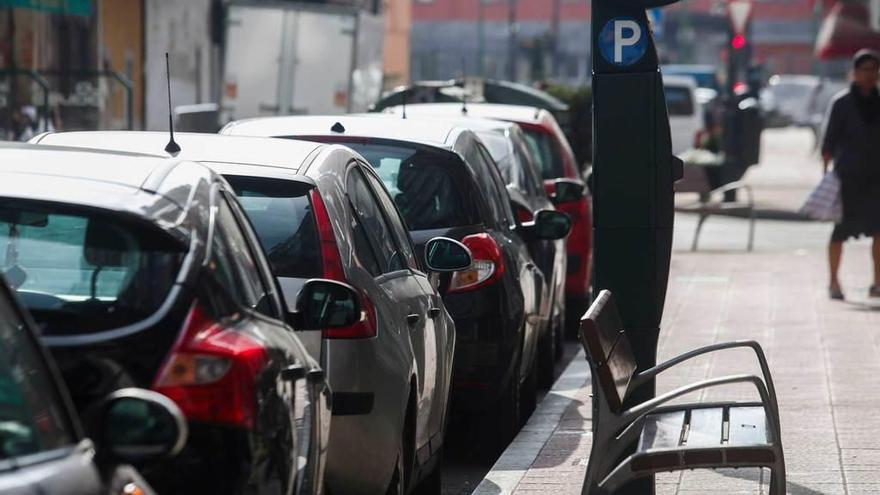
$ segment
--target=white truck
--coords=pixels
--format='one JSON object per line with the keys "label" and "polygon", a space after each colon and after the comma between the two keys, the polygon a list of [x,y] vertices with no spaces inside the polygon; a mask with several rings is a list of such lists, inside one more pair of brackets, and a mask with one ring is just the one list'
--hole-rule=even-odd
{"label": "white truck", "polygon": [[380,96],[383,83],[383,62],[382,58],[384,27],[382,15],[355,7],[321,4],[233,1],[228,5],[225,44],[223,88],[220,109],[220,122],[260,116],[300,114],[337,114],[366,111]]}

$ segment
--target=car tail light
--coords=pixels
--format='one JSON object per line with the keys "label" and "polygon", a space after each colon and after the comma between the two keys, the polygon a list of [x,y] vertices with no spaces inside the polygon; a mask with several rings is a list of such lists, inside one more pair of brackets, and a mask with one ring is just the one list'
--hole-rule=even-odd
{"label": "car tail light", "polygon": [[[319,238],[324,277],[328,279],[343,282],[347,282],[337,244],[330,217],[323,199],[317,189],[313,189],[310,194],[311,201],[315,216]],[[375,307],[365,293],[361,292],[362,317],[360,321],[347,327],[322,330],[322,337],[330,339],[355,339],[370,338],[376,336],[377,321]]]}
{"label": "car tail light", "polygon": [[701,129],[696,132],[694,136],[694,140],[693,147],[695,149],[700,149],[702,146],[703,139],[705,134],[705,130]]}
{"label": "car tail light", "polygon": [[473,262],[469,269],[453,273],[448,293],[471,291],[489,285],[501,277],[505,270],[502,253],[495,240],[487,234],[481,233],[468,236],[462,239],[462,243],[469,248],[472,254]]}
{"label": "car tail light", "polygon": [[534,215],[532,211],[525,207],[518,204],[515,209],[515,213],[517,220],[521,223],[525,223],[534,221]]}
{"label": "car tail light", "polygon": [[227,328],[212,319],[197,300],[189,313],[180,336],[162,366],[153,384],[153,389],[171,399],[178,405],[189,420],[248,427],[253,427],[257,403],[255,386],[259,374],[269,361],[265,346],[236,330]]}

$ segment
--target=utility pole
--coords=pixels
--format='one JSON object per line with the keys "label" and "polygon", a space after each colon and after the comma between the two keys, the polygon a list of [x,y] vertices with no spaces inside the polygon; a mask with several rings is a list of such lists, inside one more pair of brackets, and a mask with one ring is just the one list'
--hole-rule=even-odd
{"label": "utility pole", "polygon": [[512,82],[517,81],[517,42],[517,33],[518,29],[517,20],[517,8],[518,0],[508,0],[508,44],[508,79]]}
{"label": "utility pole", "polygon": [[478,68],[480,77],[484,79],[486,78],[485,56],[485,0],[478,0],[478,13],[477,36],[477,46]]}
{"label": "utility pole", "polygon": [[552,9],[551,27],[552,51],[552,75],[555,79],[559,79],[561,71],[561,53],[560,49],[561,29],[561,0],[553,0]]}

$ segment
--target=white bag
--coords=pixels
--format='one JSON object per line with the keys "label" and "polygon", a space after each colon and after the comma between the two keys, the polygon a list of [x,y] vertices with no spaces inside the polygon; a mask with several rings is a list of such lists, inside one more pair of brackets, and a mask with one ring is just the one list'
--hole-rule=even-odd
{"label": "white bag", "polygon": [[843,208],[841,196],[841,186],[840,181],[835,172],[829,171],[823,178],[817,187],[813,190],[800,210],[800,213],[815,220],[824,221],[832,221],[839,224],[843,217]]}

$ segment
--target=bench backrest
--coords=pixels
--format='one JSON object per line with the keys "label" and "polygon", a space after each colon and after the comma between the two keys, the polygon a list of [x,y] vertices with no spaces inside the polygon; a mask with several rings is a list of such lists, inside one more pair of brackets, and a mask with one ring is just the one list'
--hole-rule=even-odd
{"label": "bench backrest", "polygon": [[630,381],[636,371],[636,362],[616,306],[610,291],[603,290],[587,312],[581,322],[581,334],[582,344],[595,372],[593,378],[601,388],[611,410],[617,412],[622,411]]}

